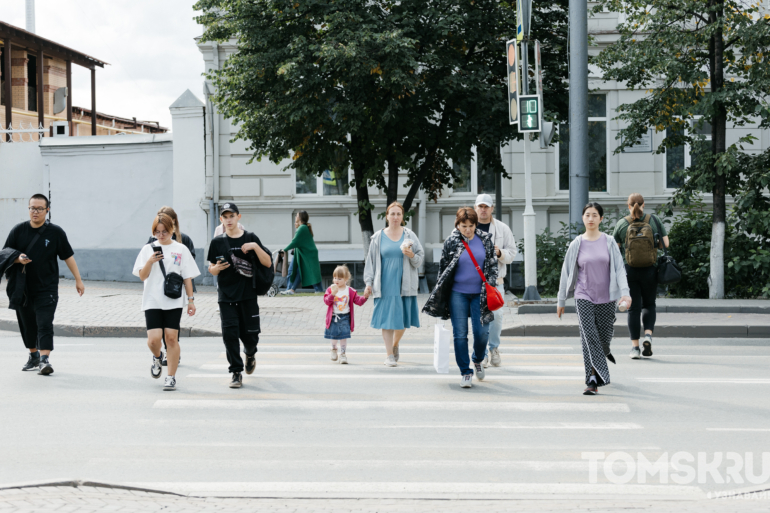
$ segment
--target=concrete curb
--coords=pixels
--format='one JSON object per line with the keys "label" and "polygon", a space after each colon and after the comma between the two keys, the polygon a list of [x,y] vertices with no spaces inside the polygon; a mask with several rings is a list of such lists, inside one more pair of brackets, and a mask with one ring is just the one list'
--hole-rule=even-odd
{"label": "concrete curb", "polygon": [[[770,314],[770,304],[766,306],[711,306],[663,305],[656,305],[656,311],[659,313],[687,313],[744,314]],[[554,303],[550,304],[527,304],[519,306],[517,310],[517,314],[551,314],[556,312],[557,304]],[[575,313],[575,305],[567,305],[565,308],[565,313]]]}
{"label": "concrete curb", "polygon": [[[110,338],[114,337],[131,338],[143,338],[147,336],[147,331],[145,327],[129,326],[88,326],[54,323],[54,336],[61,337],[91,337]],[[184,338],[197,337],[220,337],[222,332],[193,327],[182,327],[180,331],[180,337]],[[0,330],[19,332],[17,321],[7,320],[0,320]]]}
{"label": "concrete curb", "polygon": [[[709,325],[705,326],[699,325],[658,325],[655,329],[655,337],[686,338],[763,338],[770,337],[770,324],[757,326],[723,325]],[[528,337],[570,337],[579,335],[579,329],[577,325],[535,325],[531,326],[519,325],[518,326],[504,327],[501,336]],[[625,325],[615,324],[614,337],[629,337],[628,327]]]}

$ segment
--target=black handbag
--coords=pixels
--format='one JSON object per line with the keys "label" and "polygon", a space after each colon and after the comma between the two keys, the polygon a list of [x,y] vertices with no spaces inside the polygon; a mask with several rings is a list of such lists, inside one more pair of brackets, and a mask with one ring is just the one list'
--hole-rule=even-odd
{"label": "black handbag", "polygon": [[166,273],[166,272],[163,260],[159,260],[159,264],[164,277],[164,294],[171,299],[177,299],[182,297],[182,292],[184,285],[184,280],[180,274],[176,273]]}
{"label": "black handbag", "polygon": [[[658,264],[657,279],[658,283],[662,285],[668,285],[676,283],[680,281],[682,276],[681,268],[674,258],[668,254],[668,248],[664,246],[664,255],[660,256],[657,263]],[[660,228],[660,222],[655,218],[654,218],[659,227],[659,232],[663,232]]]}

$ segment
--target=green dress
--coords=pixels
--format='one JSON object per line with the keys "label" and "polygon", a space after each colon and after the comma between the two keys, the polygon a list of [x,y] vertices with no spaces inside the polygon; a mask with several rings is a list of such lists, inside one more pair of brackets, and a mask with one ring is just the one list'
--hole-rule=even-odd
{"label": "green dress", "polygon": [[301,272],[302,283],[302,287],[310,287],[322,281],[321,271],[317,248],[310,230],[306,225],[302,224],[296,231],[291,243],[283,250],[287,253],[293,249],[294,251],[294,263],[291,276],[289,276],[289,283],[292,283],[298,270]]}

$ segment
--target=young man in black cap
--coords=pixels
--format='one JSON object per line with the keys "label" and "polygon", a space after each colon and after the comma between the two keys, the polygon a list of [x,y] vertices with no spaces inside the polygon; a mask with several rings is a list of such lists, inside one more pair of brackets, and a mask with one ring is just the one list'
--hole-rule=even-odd
{"label": "young man in black cap", "polygon": [[218,299],[223,338],[232,379],[229,388],[240,388],[242,384],[242,374],[245,366],[240,354],[240,340],[243,344],[246,357],[245,370],[247,374],[252,374],[256,364],[255,358],[260,330],[259,308],[257,301],[258,292],[254,287],[254,274],[260,271],[253,266],[272,267],[272,260],[270,252],[261,242],[255,234],[239,228],[238,222],[241,218],[238,207],[233,203],[225,203],[221,210],[220,220],[225,228],[225,233],[212,239],[209,249],[207,259],[210,263],[209,272],[218,277]]}
{"label": "young man in black cap", "polygon": [[37,370],[39,375],[50,375],[54,371],[49,359],[52,350],[54,333],[53,322],[58,300],[59,271],[57,258],[64,260],[76,281],[76,290],[81,297],[84,292],[84,286],[74,257],[74,253],[62,228],[45,220],[49,210],[49,199],[41,194],[36,194],[30,198],[28,206],[30,221],[19,223],[9,233],[4,248],[11,248],[19,253],[8,270],[7,292],[11,308],[15,309],[23,341],[29,352],[28,360],[21,371]]}

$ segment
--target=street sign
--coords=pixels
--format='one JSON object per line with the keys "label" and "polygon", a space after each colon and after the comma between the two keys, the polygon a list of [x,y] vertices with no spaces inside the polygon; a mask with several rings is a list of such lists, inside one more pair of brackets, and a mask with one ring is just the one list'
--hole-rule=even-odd
{"label": "street sign", "polygon": [[523,4],[522,0],[517,0],[516,7],[517,19],[517,23],[516,40],[520,42],[524,39],[524,21]]}
{"label": "street sign", "polygon": [[519,120],[518,95],[521,90],[520,83],[518,48],[516,40],[512,39],[506,43],[506,59],[507,71],[508,93],[509,119],[509,124],[517,124]]}
{"label": "street sign", "polygon": [[522,95],[518,97],[519,103],[519,113],[520,117],[519,124],[519,132],[523,133],[530,132],[541,132],[541,110],[542,102],[540,96],[536,95]]}

